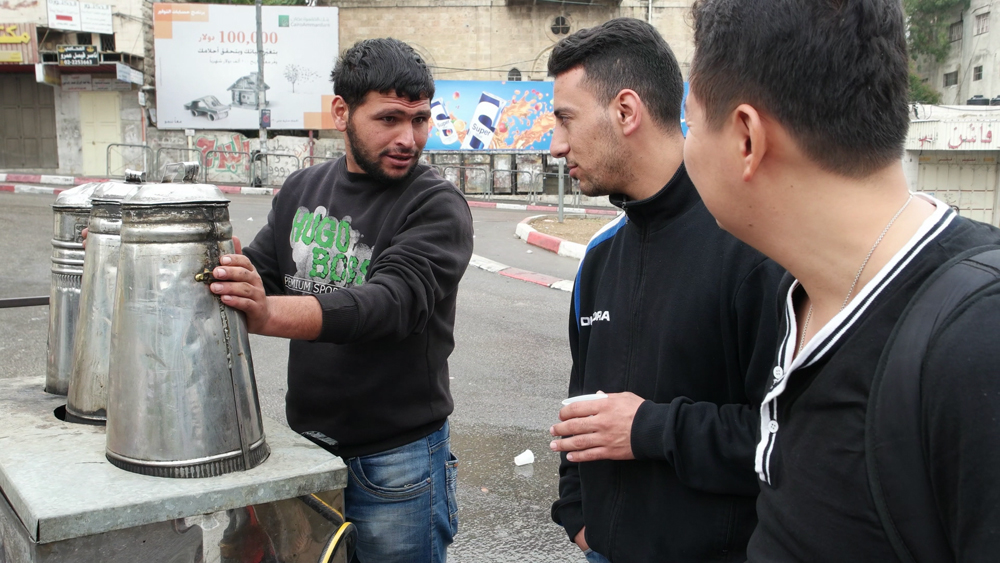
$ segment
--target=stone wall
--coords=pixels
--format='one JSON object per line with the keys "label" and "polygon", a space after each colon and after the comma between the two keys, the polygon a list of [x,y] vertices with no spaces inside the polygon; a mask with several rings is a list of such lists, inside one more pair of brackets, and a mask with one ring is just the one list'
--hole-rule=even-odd
{"label": "stone wall", "polygon": [[[506,80],[509,69],[518,68],[524,80],[545,80],[549,53],[555,43],[565,35],[552,33],[552,22],[558,16],[564,17],[569,25],[570,33],[599,24],[612,18],[625,16],[647,19],[649,6],[645,1],[627,0],[619,6],[604,4],[582,5],[539,2],[535,4],[517,5],[475,0],[398,0],[392,7],[380,5],[373,1],[343,1],[329,3],[340,6],[340,42],[342,50],[365,38],[391,36],[413,45],[434,69],[435,79]],[[672,47],[686,77],[693,48],[688,2],[654,2],[652,22]]]}

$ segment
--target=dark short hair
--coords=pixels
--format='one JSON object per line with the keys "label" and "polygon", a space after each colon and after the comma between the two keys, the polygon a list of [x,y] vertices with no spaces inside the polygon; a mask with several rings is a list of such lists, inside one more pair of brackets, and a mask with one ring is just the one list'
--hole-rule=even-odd
{"label": "dark short hair", "polygon": [[748,103],[786,127],[807,155],[824,169],[851,177],[865,177],[901,157],[908,127],[908,62],[904,21],[901,0],[697,0],[693,6],[695,50],[690,79],[692,89],[706,113],[707,125],[716,130],[739,103]]}
{"label": "dark short hair", "polygon": [[680,130],[680,113],[684,92],[683,79],[676,59],[668,44],[651,24],[632,18],[617,18],[598,26],[579,31],[563,39],[554,47],[548,62],[548,75],[557,76],[580,66],[584,69],[587,81],[602,104],[608,104],[624,89],[634,90],[649,109],[652,116],[662,127]]}
{"label": "dark short hair", "polygon": [[430,71],[423,60],[412,47],[401,41],[390,38],[378,38],[359,41],[345,51],[337,61],[331,75],[335,94],[341,96],[351,110],[361,104],[369,92],[374,91],[384,94],[392,92],[413,101],[433,98],[435,85]]}

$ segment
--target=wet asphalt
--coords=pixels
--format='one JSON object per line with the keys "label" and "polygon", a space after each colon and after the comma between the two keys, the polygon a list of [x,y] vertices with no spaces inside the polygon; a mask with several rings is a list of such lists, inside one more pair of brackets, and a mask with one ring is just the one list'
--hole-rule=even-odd
{"label": "wet asphalt", "polygon": [[[449,552],[449,561],[461,563],[514,562],[584,562],[584,556],[549,517],[550,504],[557,497],[558,456],[548,450],[548,429],[556,420],[560,400],[565,398],[570,362],[566,335],[571,294],[469,268],[460,286],[455,335],[457,345],[450,362],[455,411],[451,418],[452,447],[459,459],[459,533]],[[0,298],[48,295],[53,196],[0,193]],[[578,262],[529,246],[512,236],[517,221],[540,213],[473,208],[476,231],[475,253],[508,265],[566,279],[573,279]],[[48,314],[47,306],[0,310],[0,377],[44,376]],[[250,337],[262,411],[272,419],[284,422],[285,373],[288,349],[287,340],[254,336]],[[265,223],[270,206],[269,197],[235,195],[230,210],[235,234],[247,243]],[[534,451],[535,463],[517,468],[512,459],[526,449]]]}

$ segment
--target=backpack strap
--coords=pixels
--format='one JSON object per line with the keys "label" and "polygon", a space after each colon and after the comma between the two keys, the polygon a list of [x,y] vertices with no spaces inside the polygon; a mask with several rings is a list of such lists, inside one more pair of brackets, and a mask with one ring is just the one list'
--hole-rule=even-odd
{"label": "backpack strap", "polygon": [[870,489],[883,528],[898,558],[905,563],[954,561],[954,553],[944,529],[933,493],[923,442],[921,408],[921,369],[930,341],[944,321],[964,302],[1000,281],[1000,246],[982,246],[962,253],[941,266],[923,283],[898,320],[887,342],[874,375],[866,415],[865,450]]}

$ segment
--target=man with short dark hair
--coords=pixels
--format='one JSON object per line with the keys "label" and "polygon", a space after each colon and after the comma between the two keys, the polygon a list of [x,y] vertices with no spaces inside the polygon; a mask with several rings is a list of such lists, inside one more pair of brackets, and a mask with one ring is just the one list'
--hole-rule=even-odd
{"label": "man with short dark hair", "polygon": [[574,34],[555,46],[548,65],[554,78],[554,106],[557,123],[550,148],[553,156],[566,158],[570,173],[587,196],[606,195],[625,212],[596,235],[588,246],[574,286],[569,327],[572,362],[569,396],[606,391],[608,398],[572,403],[559,412],[562,422],[553,427],[553,450],[563,452],[559,498],[552,507],[553,518],[594,562],[669,562],[743,561],[746,543],[756,523],[754,503],[758,488],[752,468],[758,412],[775,343],[774,294],[782,272],[776,264],[718,228],[688,178],[682,159],[680,109],[684,90],[680,70],[670,48],[652,26],[639,20],[622,18]]}
{"label": "man with short dark hair", "polygon": [[223,257],[211,288],[228,305],[245,311],[251,332],[290,339],[286,411],[290,427],[299,432],[313,431],[339,443],[330,450],[346,460],[350,472],[345,493],[346,518],[358,527],[357,559],[363,563],[443,562],[458,525],[455,489],[456,458],[450,453],[448,417],[452,410],[447,359],[452,351],[457,288],[471,258],[473,244],[471,213],[461,193],[428,166],[417,163],[427,139],[434,84],[427,66],[410,46],[391,38],[359,41],[339,58],[332,76],[336,96],[331,107],[335,127],[346,134],[347,156],[291,174],[275,198],[268,222],[244,253]]}
{"label": "man with short dark hair", "polygon": [[[780,289],[780,340],[761,414],[755,467],[762,487],[757,506],[760,522],[748,545],[750,562],[942,561],[996,561],[1000,552],[1000,378],[996,377],[1000,358],[1000,298],[997,291],[981,291],[948,312],[946,300],[923,301],[939,272],[958,272],[962,288],[973,271],[995,278],[997,267],[974,263],[967,269],[953,270],[952,262],[1000,241],[998,229],[959,217],[948,205],[928,195],[909,193],[900,158],[907,132],[908,68],[905,20],[900,0],[701,0],[694,5],[695,48],[686,116],[689,129],[684,155],[693,181],[720,226],[788,268]],[[889,371],[889,359],[914,355],[913,369]],[[878,413],[904,400],[913,407],[885,421]],[[925,339],[896,338],[928,324],[935,328]],[[902,469],[886,475],[885,468],[905,460]]]}

